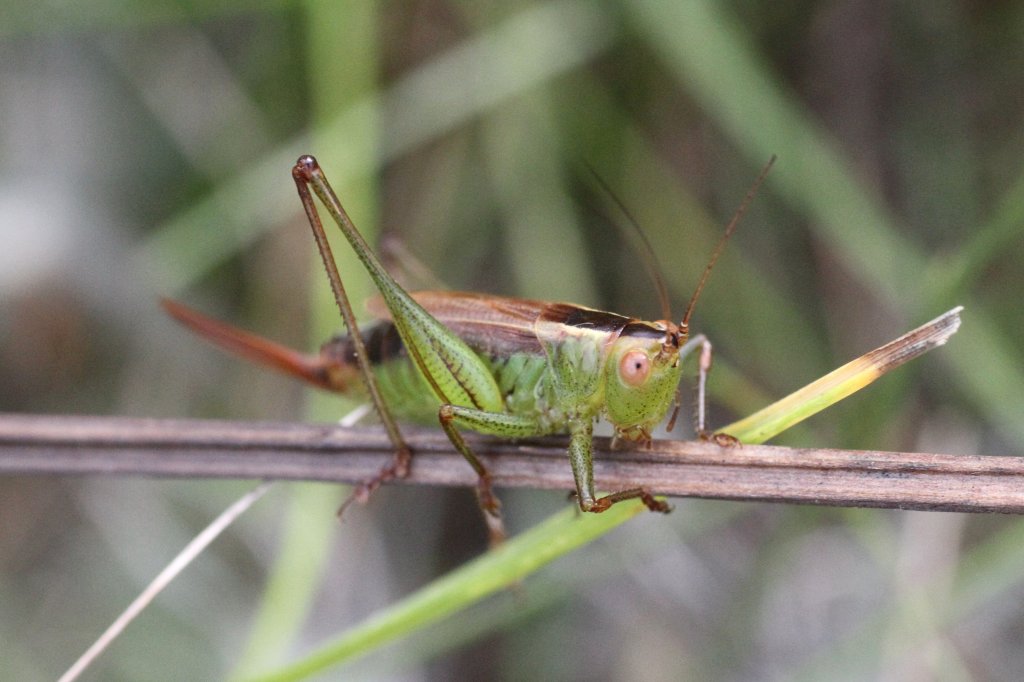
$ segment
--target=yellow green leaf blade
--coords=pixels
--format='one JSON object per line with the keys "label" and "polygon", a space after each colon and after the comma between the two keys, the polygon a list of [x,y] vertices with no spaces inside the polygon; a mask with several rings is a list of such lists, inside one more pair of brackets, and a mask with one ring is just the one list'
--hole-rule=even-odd
{"label": "yellow green leaf blade", "polygon": [[772,437],[863,388],[893,369],[922,354],[945,343],[959,328],[962,307],[958,306],[935,319],[863,355],[776,402],[749,416],[722,428],[721,432],[726,433],[745,443],[755,444],[764,442]]}

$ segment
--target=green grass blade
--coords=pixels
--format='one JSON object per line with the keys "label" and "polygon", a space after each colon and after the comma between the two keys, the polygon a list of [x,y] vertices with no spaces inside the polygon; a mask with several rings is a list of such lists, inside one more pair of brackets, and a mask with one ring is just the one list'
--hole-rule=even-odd
{"label": "green grass blade", "polygon": [[1003,195],[997,208],[987,222],[968,236],[968,241],[947,258],[937,259],[931,264],[925,278],[931,299],[936,302],[947,300],[953,296],[962,296],[981,278],[987,265],[1011,248],[1024,235],[1024,173],[1021,173],[1013,184]]}
{"label": "green grass blade", "polygon": [[503,547],[480,557],[430,584],[407,598],[372,615],[361,625],[345,633],[298,662],[268,674],[251,678],[255,682],[298,680],[366,654],[373,649],[404,635],[427,626],[491,594],[513,586],[538,569],[607,533],[638,514],[647,512],[642,503],[631,501],[615,506],[601,514],[581,514],[573,508],[567,508],[506,543]]}

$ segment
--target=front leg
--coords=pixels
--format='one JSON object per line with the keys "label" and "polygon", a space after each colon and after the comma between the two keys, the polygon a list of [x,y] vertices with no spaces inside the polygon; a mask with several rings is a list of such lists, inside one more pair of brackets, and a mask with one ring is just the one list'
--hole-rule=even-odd
{"label": "front leg", "polygon": [[739,440],[728,434],[716,432],[708,429],[706,424],[707,388],[707,379],[711,369],[713,360],[713,346],[704,334],[700,334],[689,340],[680,350],[680,358],[684,357],[699,345],[701,351],[698,366],[698,391],[694,421],[694,427],[697,437],[703,441],[713,442],[723,447],[740,446]]}
{"label": "front leg", "polygon": [[593,422],[588,419],[579,419],[572,423],[569,447],[569,455],[576,485],[578,503],[582,511],[597,513],[605,511],[614,504],[623,500],[639,498],[649,510],[664,513],[671,511],[671,506],[665,502],[657,499],[644,488],[635,488],[609,494],[598,498],[594,492],[592,447],[593,435]]}

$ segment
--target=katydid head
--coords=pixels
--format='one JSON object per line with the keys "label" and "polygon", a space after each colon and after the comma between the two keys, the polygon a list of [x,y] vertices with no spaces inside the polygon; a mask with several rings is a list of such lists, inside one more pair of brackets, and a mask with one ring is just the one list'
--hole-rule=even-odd
{"label": "katydid head", "polygon": [[605,407],[606,416],[616,429],[617,436],[633,440],[649,440],[651,429],[664,418],[680,380],[681,370],[678,341],[680,337],[678,328],[674,323],[662,321],[650,323],[635,321],[626,326],[612,343],[607,364]]}

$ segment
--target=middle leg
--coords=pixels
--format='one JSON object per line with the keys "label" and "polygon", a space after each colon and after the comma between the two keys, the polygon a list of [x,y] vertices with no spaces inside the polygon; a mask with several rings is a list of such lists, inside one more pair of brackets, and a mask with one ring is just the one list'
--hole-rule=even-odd
{"label": "middle leg", "polygon": [[489,532],[489,541],[492,548],[501,544],[506,536],[501,513],[501,503],[493,491],[490,474],[485,466],[465,441],[457,426],[467,428],[481,433],[509,438],[518,438],[538,435],[540,431],[539,425],[531,418],[446,404],[439,408],[439,422],[452,444],[474,469],[478,477],[476,492],[479,505]]}

